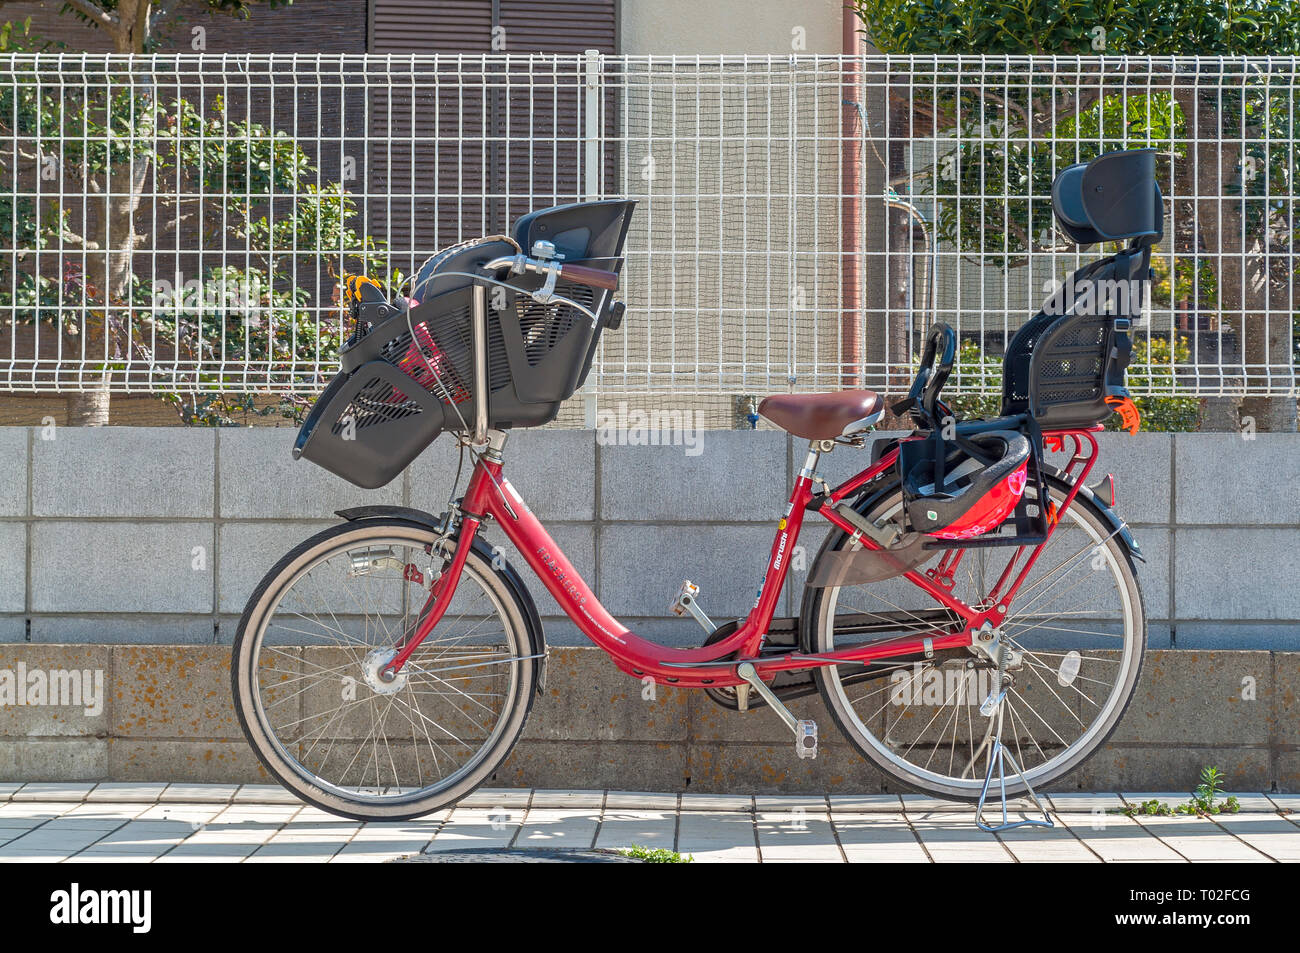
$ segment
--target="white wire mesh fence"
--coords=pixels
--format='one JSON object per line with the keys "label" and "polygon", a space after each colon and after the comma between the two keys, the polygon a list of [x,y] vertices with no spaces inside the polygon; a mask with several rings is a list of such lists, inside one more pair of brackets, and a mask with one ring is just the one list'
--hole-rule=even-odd
{"label": "white wire mesh fence", "polygon": [[604,339],[591,379],[599,395],[731,395],[862,386],[894,391],[909,374],[921,335],[936,317],[960,329],[964,360],[949,387],[966,394],[997,394],[1000,348],[1068,273],[1101,251],[1070,247],[1052,226],[1049,185],[1058,169],[1115,148],[1155,147],[1166,215],[1146,322],[1139,328],[1130,380],[1138,393],[1161,395],[1295,395],[1300,266],[1296,256],[1297,60],[971,57],[254,56],[116,57],[61,54],[0,59],[0,386],[15,393],[102,389],[125,392],[315,394],[334,371],[346,327],[336,291],[341,273],[363,271],[398,283],[432,252],[462,239],[501,231],[526,210],[588,198],[637,198],[624,284],[629,319]]}

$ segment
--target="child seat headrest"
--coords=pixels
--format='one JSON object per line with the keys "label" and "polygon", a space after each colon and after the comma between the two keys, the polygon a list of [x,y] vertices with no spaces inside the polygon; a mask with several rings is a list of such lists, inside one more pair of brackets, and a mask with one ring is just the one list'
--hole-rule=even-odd
{"label": "child seat headrest", "polygon": [[1103,241],[1145,240],[1144,244],[1155,244],[1163,235],[1162,196],[1155,179],[1155,148],[1106,153],[1088,162],[1071,165],[1058,174],[1052,185],[1052,203],[1055,216],[1063,231],[1075,242],[1084,246]]}
{"label": "child seat headrest", "polygon": [[530,254],[535,240],[546,240],[555,245],[557,253],[569,261],[621,257],[635,201],[625,200],[602,200],[558,206],[532,212],[520,218],[513,227],[513,235],[525,254]]}

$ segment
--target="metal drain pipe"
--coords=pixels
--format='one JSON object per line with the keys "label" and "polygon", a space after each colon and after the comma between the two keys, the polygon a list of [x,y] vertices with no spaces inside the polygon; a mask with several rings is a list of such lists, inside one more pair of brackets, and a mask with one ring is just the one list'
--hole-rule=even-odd
{"label": "metal drain pipe", "polygon": [[860,22],[850,6],[845,5],[842,16],[842,44],[843,60],[841,118],[841,310],[840,357],[842,386],[849,388],[860,387],[863,381],[863,291],[865,262],[863,258],[863,211],[862,190],[864,186],[863,141],[867,130],[857,128],[865,120],[858,105],[861,100],[860,75],[861,43],[858,31]]}

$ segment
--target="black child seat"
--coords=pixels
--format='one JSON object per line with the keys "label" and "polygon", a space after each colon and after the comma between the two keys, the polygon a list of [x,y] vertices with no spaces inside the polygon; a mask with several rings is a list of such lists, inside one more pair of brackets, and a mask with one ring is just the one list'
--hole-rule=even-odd
{"label": "black child seat", "polygon": [[1103,421],[1115,411],[1107,401],[1128,398],[1123,377],[1131,356],[1130,326],[1139,319],[1150,276],[1151,247],[1163,237],[1162,196],[1155,179],[1155,149],[1107,153],[1089,162],[1069,166],[1056,176],[1052,189],[1053,212],[1063,232],[1081,246],[1114,241],[1129,242],[1123,250],[1079,269],[1011,339],[1004,358],[1002,415],[1027,414],[1042,428],[1087,427]]}
{"label": "black child seat", "polygon": [[[1150,279],[1151,248],[1163,235],[1162,197],[1155,178],[1155,150],[1143,149],[1106,154],[1062,170],[1052,186],[1053,212],[1063,232],[1075,243],[1122,242],[1121,250],[1079,269],[1009,341],[1003,364],[1003,393],[1000,415],[994,419],[962,420],[947,434],[939,422],[952,412],[937,397],[955,361],[956,334],[944,324],[933,326],[912,396],[894,409],[910,411],[924,440],[879,441],[872,447],[875,459],[895,445],[899,450],[898,469],[911,528],[926,534],[944,528],[940,503],[953,493],[948,483],[975,467],[992,467],[995,457],[979,446],[983,436],[1021,434],[1030,447],[1022,493],[1013,513],[1002,523],[973,537],[945,541],[946,546],[1020,545],[1043,540],[1048,530],[1048,513],[1038,502],[1045,499],[1042,432],[1054,429],[1087,429],[1102,422],[1129,400],[1124,377],[1131,355],[1130,327],[1140,318]],[[924,488],[910,475],[932,473]],[[944,341],[944,358],[935,365],[936,346]]]}
{"label": "black child seat", "polygon": [[471,312],[476,276],[497,279],[521,294],[487,284],[488,425],[499,430],[548,424],[588,375],[601,333],[620,325],[623,310],[611,292],[559,278],[554,293],[577,302],[599,316],[595,325],[583,312],[559,302],[539,303],[526,293],[542,287],[544,279],[536,274],[489,273],[482,267],[494,259],[530,252],[537,240],[551,242],[564,263],[618,272],[634,202],[617,200],[571,204],[535,211],[517,220],[511,238],[496,236],[453,246],[428,259],[413,278],[407,295],[386,303],[376,285],[361,285],[362,311],[376,319],[372,327],[354,307],[358,328],[340,351],[341,370],[316,401],[300,431],[293,452],[364,488],[385,486],[444,430],[460,431],[473,424],[474,341]]}

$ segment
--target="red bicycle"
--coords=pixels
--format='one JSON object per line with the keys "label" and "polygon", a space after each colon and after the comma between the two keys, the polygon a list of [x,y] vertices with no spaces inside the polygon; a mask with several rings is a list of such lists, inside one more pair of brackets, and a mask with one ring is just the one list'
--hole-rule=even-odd
{"label": "red bicycle", "polygon": [[[1097,750],[1122,718],[1138,680],[1146,637],[1133,537],[1113,509],[1113,481],[1087,486],[1099,454],[1093,434],[1117,405],[1132,408],[1123,389],[1131,322],[1139,317],[1142,298],[1112,292],[1149,278],[1150,249],[1163,230],[1151,150],[1109,154],[1064,170],[1052,188],[1060,227],[1077,242],[1121,241],[1120,251],[1076,271],[1065,288],[1007,343],[1002,414],[990,420],[958,420],[941,398],[958,342],[945,324],[930,329],[912,392],[893,409],[917,425],[909,437],[872,441],[869,466],[834,488],[818,474],[827,451],[859,452],[886,408],[878,395],[866,390],[769,396],[759,413],[810,446],[777,527],[757,601],[746,617],[715,625],[699,606],[697,589],[685,583],[673,609],[697,618],[707,632],[699,648],[666,648],[637,636],[611,616],[505,476],[508,430],[547,422],[587,374],[599,334],[619,327],[623,307],[613,299],[632,202],[585,203],[532,213],[512,232],[451,248],[426,262],[409,288],[392,302],[365,279],[349,281],[357,330],[344,349],[341,373],[317,400],[294,450],[361,486],[385,484],[446,428],[473,460],[466,487],[441,516],[403,507],[369,506],[339,512],[344,521],[299,544],[270,571],[248,600],[234,643],[232,687],[243,730],[268,772],[303,800],[356,819],[403,819],[445,808],[491,777],[514,746],[545,677],[546,643],[536,606],[519,573],[483,540],[480,528],[495,522],[568,617],[629,676],[706,692],[718,704],[741,711],[769,708],[790,726],[798,758],[817,755],[817,726],[792,716],[784,702],[817,691],[841,733],[893,783],[945,798],[980,800],[996,776],[1007,797],[1057,782]],[[798,617],[775,616],[794,548],[810,512],[834,527],[812,564]]]}

